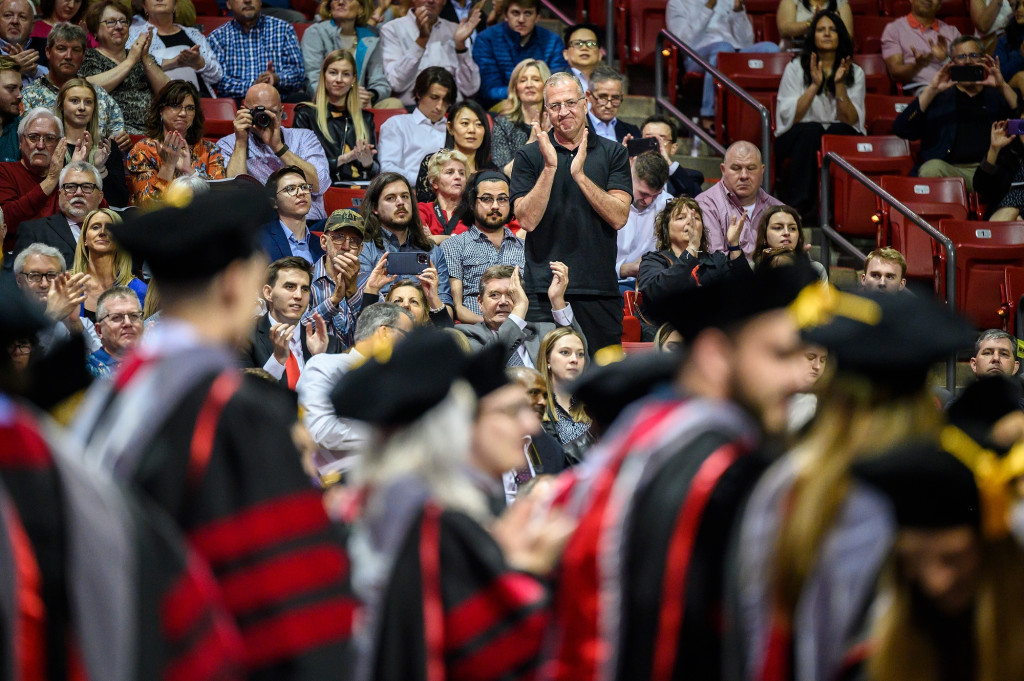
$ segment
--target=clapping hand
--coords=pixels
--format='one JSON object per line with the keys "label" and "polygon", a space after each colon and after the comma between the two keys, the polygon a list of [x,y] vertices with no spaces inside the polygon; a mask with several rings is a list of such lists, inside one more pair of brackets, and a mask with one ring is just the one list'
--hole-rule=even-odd
{"label": "clapping hand", "polygon": [[[729,246],[738,246],[741,235],[747,219],[747,213],[744,211],[737,216],[732,217],[727,228],[727,242]],[[700,225],[700,220],[695,218],[694,222]],[[700,236],[697,239],[699,245]]]}
{"label": "clapping hand", "polygon": [[306,322],[306,344],[308,349],[312,355],[320,354],[326,351],[328,346],[329,341],[326,324],[322,316],[316,311]]}
{"label": "clapping hand", "polygon": [[[576,150],[576,154],[571,163],[570,168],[571,176],[578,182],[584,177],[584,167],[587,155],[587,145],[589,133],[589,128],[585,126],[582,130],[582,138]],[[552,154],[554,152],[552,147]]]}
{"label": "clapping hand", "polygon": [[290,343],[294,333],[295,325],[281,323],[277,323],[272,326],[269,331],[273,349],[273,354],[275,358],[280,364],[285,365],[291,352]]}
{"label": "clapping hand", "polygon": [[513,307],[511,314],[514,314],[524,320],[529,308],[529,300],[521,283],[519,266],[516,266],[513,271],[508,291],[508,294],[512,301]]}
{"label": "clapping hand", "polygon": [[852,57],[848,56],[841,60],[838,67],[835,70],[834,82],[838,84],[844,80],[849,72],[852,62]]}
{"label": "clapping hand", "polygon": [[552,275],[552,279],[548,289],[548,297],[553,310],[560,310],[566,307],[564,296],[569,282],[569,271],[568,267],[565,263],[558,261],[552,261],[549,265]]}
{"label": "clapping hand", "polygon": [[84,273],[72,274],[68,272],[62,272],[53,282],[47,295],[46,316],[55,321],[64,320],[74,313],[85,300],[86,296],[86,288],[91,282],[91,277]]}

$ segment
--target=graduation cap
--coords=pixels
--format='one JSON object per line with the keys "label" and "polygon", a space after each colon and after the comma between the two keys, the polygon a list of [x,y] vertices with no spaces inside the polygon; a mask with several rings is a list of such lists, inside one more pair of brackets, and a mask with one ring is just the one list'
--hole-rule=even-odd
{"label": "graduation cap", "polygon": [[264,188],[244,183],[236,183],[221,190],[193,195],[186,186],[166,197],[163,205],[127,219],[122,225],[110,225],[109,229],[121,246],[135,257],[148,263],[155,278],[163,282],[200,282],[210,279],[233,261],[244,259],[260,250],[259,236],[264,226],[276,217]]}
{"label": "graduation cap", "polygon": [[473,388],[477,398],[481,398],[490,393],[510,384],[506,371],[505,352],[504,347],[498,343],[491,343],[486,345],[474,355],[470,359],[465,371],[465,378]]}
{"label": "graduation cap", "polygon": [[992,446],[989,436],[991,430],[999,420],[1008,414],[1019,411],[1024,400],[1024,388],[1018,379],[1002,375],[989,375],[982,377],[968,385],[964,390],[947,408],[947,418],[949,422],[964,431],[974,440],[986,446]]}
{"label": "graduation cap", "polygon": [[980,529],[982,520],[981,500],[973,471],[953,454],[937,443],[924,441],[908,444],[886,455],[856,462],[851,469],[853,475],[886,495],[892,503],[898,523],[901,527],[923,529],[943,529],[967,525]]}
{"label": "graduation cap", "polygon": [[469,358],[448,334],[428,328],[420,328],[409,333],[405,340],[394,347],[389,357],[375,357],[346,373],[331,392],[331,400],[337,415],[342,418],[349,418],[384,427],[402,426],[412,422],[439,403],[447,396],[454,381],[463,377]]}
{"label": "graduation cap", "polygon": [[575,398],[582,402],[591,418],[603,428],[608,428],[629,405],[648,395],[655,387],[672,379],[680,359],[673,353],[651,351],[622,357],[602,365],[595,364],[571,384],[570,389]]}
{"label": "graduation cap", "polygon": [[38,332],[50,326],[51,322],[45,316],[42,309],[27,297],[21,289],[17,287],[14,278],[9,277],[0,280],[0,340],[5,343],[34,336]]}

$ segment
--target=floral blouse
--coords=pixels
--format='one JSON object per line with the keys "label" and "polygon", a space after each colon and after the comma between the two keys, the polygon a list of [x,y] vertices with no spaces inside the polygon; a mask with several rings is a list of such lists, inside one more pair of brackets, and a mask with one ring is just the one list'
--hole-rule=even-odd
{"label": "floral blouse", "polygon": [[[146,138],[135,144],[129,153],[127,163],[131,205],[141,205],[150,201],[159,200],[169,182],[158,177],[161,163],[156,140],[152,138]],[[205,179],[226,179],[226,166],[223,156],[215,143],[202,138],[191,150],[193,171]],[[175,177],[181,176],[176,170]]]}
{"label": "floral blouse", "polygon": [[[141,61],[132,68],[124,79],[110,94],[121,110],[125,126],[125,131],[132,135],[145,134],[147,114],[153,99],[153,94]],[[79,74],[83,77],[92,76],[115,68],[118,64],[96,49],[87,49]]]}

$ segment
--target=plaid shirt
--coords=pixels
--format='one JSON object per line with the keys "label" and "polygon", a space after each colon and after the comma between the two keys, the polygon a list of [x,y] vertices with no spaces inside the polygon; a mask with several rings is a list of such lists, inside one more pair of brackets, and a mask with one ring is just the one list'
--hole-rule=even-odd
{"label": "plaid shirt", "polygon": [[356,292],[336,307],[330,300],[336,286],[326,268],[326,254],[314,264],[309,307],[302,318],[303,323],[318,311],[325,321],[329,333],[338,338],[347,350],[353,345],[356,320],[361,308],[361,300],[369,273],[360,273]]}
{"label": "plaid shirt", "polygon": [[506,226],[500,248],[496,249],[485,234],[474,225],[465,232],[446,239],[441,245],[447,266],[450,279],[457,279],[462,282],[463,306],[477,314],[481,314],[477,296],[480,278],[485,270],[494,265],[519,266],[521,271],[525,268],[524,241],[515,236]]}
{"label": "plaid shirt", "polygon": [[260,74],[266,70],[268,62],[273,62],[273,67],[280,80],[276,88],[283,94],[302,89],[305,84],[304,66],[298,42],[293,28],[288,22],[262,14],[254,27],[247,32],[243,30],[238,22],[233,20],[214,30],[208,37],[209,45],[223,70],[223,77],[216,85],[219,96],[226,97],[242,98]]}

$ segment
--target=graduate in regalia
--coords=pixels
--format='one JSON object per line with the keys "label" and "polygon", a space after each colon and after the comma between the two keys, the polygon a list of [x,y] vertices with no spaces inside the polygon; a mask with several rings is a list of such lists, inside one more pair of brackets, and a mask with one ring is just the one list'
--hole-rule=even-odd
{"label": "graduate in regalia", "polygon": [[239,372],[235,364],[234,347],[249,335],[255,322],[254,305],[268,263],[259,246],[260,224],[266,224],[270,203],[263,189],[245,184],[192,197],[188,192],[168,197],[165,206],[140,214],[111,230],[119,244],[150,267],[161,288],[162,321],[124,361],[112,380],[94,385],[82,405],[73,430],[85,447],[86,462],[104,469],[150,498],[171,516],[212,569],[244,641],[247,676],[256,681],[292,681],[346,678],[351,669],[350,640],[357,604],[348,587],[348,564],[340,531],[327,517],[319,494],[304,475],[290,429],[296,417],[294,405],[278,387]]}

